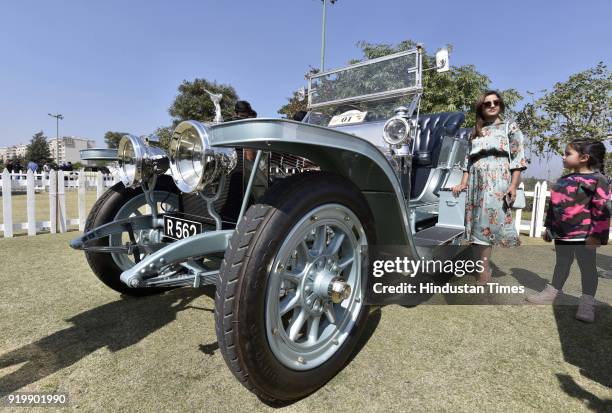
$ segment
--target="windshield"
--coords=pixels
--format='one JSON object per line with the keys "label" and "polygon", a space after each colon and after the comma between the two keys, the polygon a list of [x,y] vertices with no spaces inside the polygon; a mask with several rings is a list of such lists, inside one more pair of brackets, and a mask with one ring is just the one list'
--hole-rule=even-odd
{"label": "windshield", "polygon": [[351,65],[347,67],[313,75],[309,79],[309,109],[316,109],[328,106],[336,106],[343,103],[351,103],[385,99],[402,96],[413,93],[420,88],[420,68],[417,50],[411,50]]}
{"label": "windshield", "polygon": [[[380,121],[385,121],[394,115],[394,110],[399,106],[408,106],[411,99],[411,95],[386,99],[382,101],[375,101],[359,102],[348,104],[344,104],[332,105],[320,108],[312,109],[303,120],[303,122],[320,126],[341,126],[348,124],[373,122]],[[340,122],[355,112],[356,111],[364,114],[363,118],[361,118],[356,122]],[[333,118],[340,121],[334,125]]]}

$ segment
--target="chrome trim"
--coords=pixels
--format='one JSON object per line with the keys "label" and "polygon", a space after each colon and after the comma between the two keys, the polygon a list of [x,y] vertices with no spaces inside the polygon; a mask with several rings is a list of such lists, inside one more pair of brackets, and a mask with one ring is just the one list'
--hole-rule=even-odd
{"label": "chrome trim", "polygon": [[[175,129],[172,136],[170,146],[170,167],[174,181],[179,189],[183,192],[189,193],[197,191],[202,191],[205,187],[218,180],[221,175],[231,172],[237,164],[237,154],[233,148],[212,148],[209,136],[209,127],[197,121],[183,121]],[[191,154],[191,164],[188,156],[184,159],[179,158],[179,149],[186,143],[186,154]],[[196,138],[196,145],[190,144],[187,140],[189,133],[191,139]],[[195,154],[195,149],[201,153]],[[188,164],[181,166],[182,162]]]}
{"label": "chrome trim", "polygon": [[80,156],[81,160],[88,161],[117,161],[117,149],[111,148],[91,148],[89,149],[80,150]]}
{"label": "chrome trim", "polygon": [[[401,116],[394,116],[386,121],[383,130],[383,140],[390,145],[399,145],[404,144],[411,134],[411,126],[405,118]],[[396,121],[399,121],[404,124],[405,130],[405,135],[400,139],[398,140],[390,138],[387,128],[391,123]]]}
{"label": "chrome trim", "polygon": [[[126,187],[139,185],[142,180],[142,165],[145,154],[144,143],[139,137],[129,134],[125,134],[121,139],[118,146],[117,152],[119,175],[120,179]],[[133,159],[131,159],[126,162],[126,153],[130,148],[130,146],[133,153]],[[133,167],[133,173],[129,171],[127,167]]]}
{"label": "chrome trim", "polygon": [[[169,162],[168,157],[162,149],[154,146],[148,146],[143,139],[134,135],[128,134],[123,136],[118,145],[117,153],[119,176],[121,180],[126,187],[134,187],[139,185],[143,182],[147,181],[156,176],[165,173],[169,167]],[[126,165],[132,165],[132,163],[127,163],[124,158],[127,145],[131,145],[134,153],[133,163],[134,169],[133,175],[126,170]]]}

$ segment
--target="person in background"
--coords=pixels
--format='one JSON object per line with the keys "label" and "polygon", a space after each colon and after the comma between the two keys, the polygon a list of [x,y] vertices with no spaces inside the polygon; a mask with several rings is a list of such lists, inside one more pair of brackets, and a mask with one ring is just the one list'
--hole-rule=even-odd
{"label": "person in background", "polygon": [[594,298],[598,284],[598,275],[596,265],[596,248],[608,243],[611,211],[609,182],[603,172],[606,149],[602,142],[584,139],[575,139],[566,147],[563,159],[564,167],[571,170],[569,174],[562,176],[552,188],[545,221],[546,231],[543,236],[545,242],[555,241],[556,263],[551,284],[547,284],[543,291],[526,297],[527,301],[537,304],[552,304],[567,280],[575,256],[581,272],[582,294],[576,315],[577,319],[586,322],[593,322],[595,317]]}
{"label": "person in background", "polygon": [[[253,110],[249,102],[248,101],[240,100],[235,103],[235,116],[230,120],[240,120],[257,117],[257,112]],[[244,156],[245,160],[251,161],[255,160],[256,151],[252,149],[244,149]]]}
{"label": "person in background", "polygon": [[297,112],[293,115],[292,120],[300,122],[302,122],[307,113],[307,112],[302,110]]}
{"label": "person in background", "polygon": [[31,160],[27,162],[27,170],[30,170],[35,173],[38,169],[38,164],[35,162]]}
{"label": "person in background", "polygon": [[235,103],[234,112],[235,110],[235,115],[231,120],[237,120],[251,118],[257,118],[257,112],[253,110],[249,102],[248,101],[240,100]]}
{"label": "person in background", "polygon": [[[238,159],[238,165],[229,176],[227,200],[221,209],[220,214],[223,218],[229,220],[236,219],[239,213],[246,186],[246,182],[252,170],[254,161],[256,156],[256,151],[252,149],[246,149],[236,148],[236,152]],[[234,116],[227,121],[237,121],[257,117],[257,113],[252,108],[248,101],[240,100],[235,103],[234,110]],[[256,182],[261,181],[260,174],[256,174]]]}

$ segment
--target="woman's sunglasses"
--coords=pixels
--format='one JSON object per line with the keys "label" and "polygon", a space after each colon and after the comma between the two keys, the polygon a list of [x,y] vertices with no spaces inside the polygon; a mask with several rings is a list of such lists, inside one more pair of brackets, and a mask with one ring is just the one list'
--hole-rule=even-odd
{"label": "woman's sunglasses", "polygon": [[500,101],[499,100],[496,100],[492,101],[484,101],[483,104],[484,107],[497,107],[500,105]]}

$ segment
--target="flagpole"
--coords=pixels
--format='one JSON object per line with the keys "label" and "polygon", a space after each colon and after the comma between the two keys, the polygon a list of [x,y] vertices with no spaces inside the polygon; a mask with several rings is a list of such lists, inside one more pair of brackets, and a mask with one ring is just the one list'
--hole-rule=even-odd
{"label": "flagpole", "polygon": [[326,0],[321,0],[323,1],[323,5],[322,26],[322,37],[321,52],[321,56],[320,71],[323,72],[324,70],[324,64],[325,46],[325,42],[326,20]]}

